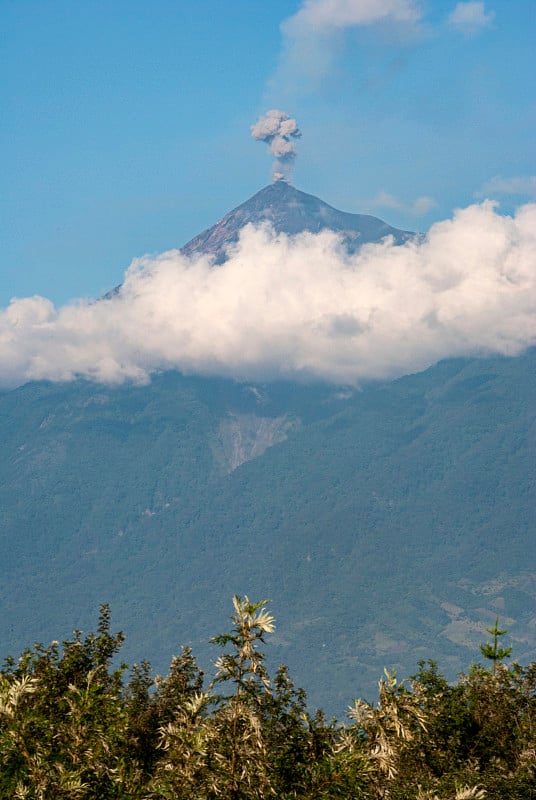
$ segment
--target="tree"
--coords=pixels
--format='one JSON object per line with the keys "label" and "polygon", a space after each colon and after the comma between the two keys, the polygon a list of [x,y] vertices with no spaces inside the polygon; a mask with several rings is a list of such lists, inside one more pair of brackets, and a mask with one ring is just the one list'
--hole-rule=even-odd
{"label": "tree", "polygon": [[480,644],[480,651],[484,657],[492,661],[493,665],[491,671],[495,672],[497,664],[501,663],[503,659],[510,657],[512,650],[512,646],[505,648],[501,648],[498,646],[499,638],[506,634],[508,630],[501,630],[498,626],[498,622],[499,616],[496,617],[495,625],[491,628],[486,628],[486,631],[493,636],[493,643]]}
{"label": "tree", "polygon": [[232,694],[218,697],[214,720],[217,732],[215,742],[214,759],[220,782],[218,791],[232,800],[261,799],[273,794],[270,782],[266,748],[263,736],[263,719],[266,707],[265,698],[271,696],[271,685],[264,662],[264,655],[259,649],[259,643],[264,643],[264,636],[274,630],[274,617],[265,610],[265,601],[251,603],[247,596],[241,597],[236,594],[233,598],[234,613],[232,617],[233,627],[231,632],[214,637],[211,641],[223,648],[231,647],[231,651],[223,653],[215,663],[217,671],[212,687],[230,683],[233,687]]}
{"label": "tree", "polygon": [[385,677],[380,680],[378,686],[378,703],[376,707],[362,700],[356,700],[347,715],[354,721],[354,734],[362,743],[366,755],[376,767],[371,774],[371,783],[377,797],[383,798],[389,796],[390,787],[396,778],[408,747],[421,732],[427,732],[427,714],[425,708],[425,694],[420,684],[414,681],[410,690],[405,683],[397,681],[396,675],[385,670]]}
{"label": "tree", "polygon": [[[120,649],[124,637],[122,633],[110,634],[110,609],[105,604],[100,610],[97,633],[90,633],[84,638],[80,631],[75,631],[73,639],[64,641],[62,648],[56,640],[48,647],[38,644],[31,650],[26,650],[17,662],[10,658],[1,677],[3,693],[11,703],[12,714],[0,714],[0,760],[3,765],[4,797],[47,799],[55,798],[96,800],[103,797],[118,798],[118,786],[127,787],[136,766],[123,760],[125,721],[126,717],[122,700],[122,668],[112,670],[112,659]],[[13,705],[15,694],[18,702]]]}
{"label": "tree", "polygon": [[166,726],[177,721],[177,717],[187,702],[196,698],[203,691],[203,676],[189,647],[182,647],[180,655],[172,658],[168,674],[164,677],[157,676],[153,679],[148,661],[133,665],[131,678],[125,689],[124,694],[127,717],[127,746],[128,757],[138,761],[144,773],[149,775],[162,754],[160,749],[163,745],[163,731]]}

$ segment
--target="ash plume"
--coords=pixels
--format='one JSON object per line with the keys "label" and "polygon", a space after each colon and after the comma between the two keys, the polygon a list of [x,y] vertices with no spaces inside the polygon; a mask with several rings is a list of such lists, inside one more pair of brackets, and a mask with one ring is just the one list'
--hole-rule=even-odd
{"label": "ash plume", "polygon": [[275,109],[268,111],[255,125],[251,126],[251,133],[254,139],[266,142],[275,158],[273,169],[273,181],[283,180],[290,181],[291,168],[297,152],[294,140],[301,137],[301,132],[298,127],[296,120],[291,118],[283,111]]}

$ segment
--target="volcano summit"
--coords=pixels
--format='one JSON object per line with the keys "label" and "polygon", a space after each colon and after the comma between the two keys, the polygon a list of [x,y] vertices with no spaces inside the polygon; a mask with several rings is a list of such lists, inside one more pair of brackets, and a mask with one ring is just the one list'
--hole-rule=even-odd
{"label": "volcano summit", "polygon": [[228,213],[212,226],[199,234],[187,243],[180,251],[186,255],[203,253],[215,255],[218,264],[225,260],[225,249],[238,240],[240,229],[249,224],[258,225],[269,222],[276,232],[291,235],[307,232],[316,233],[328,229],[341,234],[345,245],[350,252],[354,252],[363,244],[381,241],[390,235],[398,245],[415,235],[411,232],[399,230],[373,216],[343,212],[334,208],[315,196],[302,192],[283,180],[278,180],[262,189],[249,199]]}

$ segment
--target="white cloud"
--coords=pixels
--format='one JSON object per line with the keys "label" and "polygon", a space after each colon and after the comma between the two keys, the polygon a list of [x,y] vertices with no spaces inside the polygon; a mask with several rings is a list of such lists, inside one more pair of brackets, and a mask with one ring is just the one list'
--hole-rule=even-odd
{"label": "white cloud", "polygon": [[536,176],[523,176],[507,177],[495,176],[486,182],[476,194],[477,197],[485,197],[495,195],[518,195],[532,198],[536,198]]}
{"label": "white cloud", "polygon": [[[420,0],[303,0],[297,12],[282,22],[283,45],[276,74],[270,83],[272,87],[289,94],[315,89],[333,69],[334,63],[344,49],[344,34],[351,29],[379,26],[396,30],[396,42],[412,43],[432,30],[432,24],[425,19],[425,4]],[[467,2],[458,2],[447,18],[447,25],[465,35],[472,35],[491,25],[495,17],[495,11],[486,11],[485,3],[479,0],[471,0]]]}
{"label": "white cloud", "polygon": [[475,33],[482,29],[492,24],[496,14],[492,11],[486,13],[484,2],[474,1],[468,2],[458,2],[454,9],[448,17],[449,24],[463,32],[471,34]]}
{"label": "white cloud", "polygon": [[428,196],[422,196],[418,197],[410,207],[410,212],[416,216],[424,216],[430,211],[437,206],[436,202],[432,197]]}
{"label": "white cloud", "polygon": [[304,0],[297,13],[283,21],[281,28],[283,35],[283,48],[277,73],[272,83],[288,89],[290,84],[299,85],[301,92],[308,83],[315,84],[331,71],[334,61],[341,51],[341,34],[350,29],[381,24],[395,26],[400,30],[412,31],[412,36],[422,17],[419,0]]}
{"label": "white cloud", "polygon": [[426,215],[431,210],[437,206],[436,200],[428,196],[423,196],[419,197],[412,203],[405,203],[389,193],[381,191],[370,201],[369,205],[373,208],[387,208],[396,210],[416,217],[420,217]]}
{"label": "white cloud", "polygon": [[44,297],[16,299],[0,315],[0,376],[6,388],[33,379],[70,380],[78,375],[101,382],[146,381],[154,370],[171,369],[246,379],[319,378],[341,384],[393,377],[422,369],[445,357],[493,353],[516,354],[536,342],[536,204],[523,205],[514,217],[500,216],[490,201],[455,212],[454,218],[434,224],[425,239],[398,247],[389,242],[365,246],[358,254],[347,255],[334,233],[277,235],[269,228],[246,227],[227,262],[215,268],[207,257],[186,259],[177,250],[133,261],[120,292],[106,300],[73,304],[57,309]]}
{"label": "white cloud", "polygon": [[305,0],[297,13],[285,21],[282,26],[283,30],[286,34],[297,36],[308,30],[325,30],[331,28],[346,28],[373,24],[387,21],[413,24],[419,21],[421,17],[420,5],[414,0]]}

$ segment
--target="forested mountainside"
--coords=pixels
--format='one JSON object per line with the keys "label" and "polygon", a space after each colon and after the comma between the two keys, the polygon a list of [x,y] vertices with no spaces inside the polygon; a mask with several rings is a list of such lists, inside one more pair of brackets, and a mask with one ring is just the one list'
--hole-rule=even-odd
{"label": "forested mountainside", "polygon": [[360,391],[290,384],[255,385],[169,373],[155,377],[149,386],[104,387],[85,382],[29,384],[0,396],[0,530],[3,561],[1,639],[5,653],[16,653],[30,641],[66,637],[73,628],[89,629],[94,608],[109,601],[118,625],[127,635],[124,656],[131,663],[150,653],[156,669],[162,670],[180,645],[192,645],[204,668],[211,663],[208,641],[230,596],[238,593],[269,597],[280,622],[271,646],[270,663],[287,662],[297,682],[307,686],[310,703],[340,715],[353,695],[370,695],[384,666],[410,675],[419,659],[438,658],[449,677],[464,669],[497,612],[508,628],[519,660],[526,664],[535,654],[535,585],[534,552],[535,350],[520,357],[445,361],[426,371],[391,383],[366,386]]}

